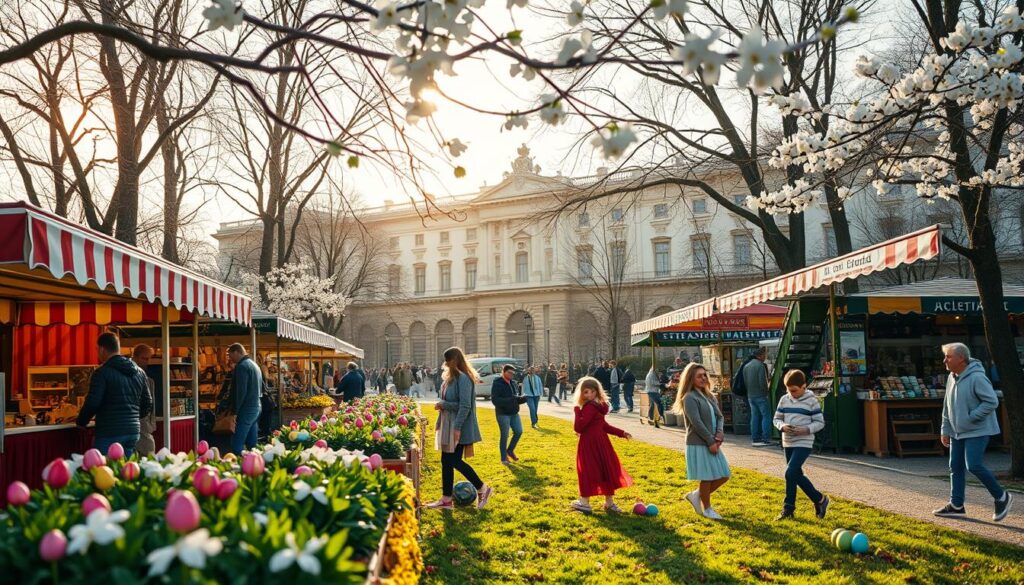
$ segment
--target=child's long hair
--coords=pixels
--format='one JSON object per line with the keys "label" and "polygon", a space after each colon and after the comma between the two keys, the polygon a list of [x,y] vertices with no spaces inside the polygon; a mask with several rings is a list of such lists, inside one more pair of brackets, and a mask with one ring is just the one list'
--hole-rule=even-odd
{"label": "child's long hair", "polygon": [[596,401],[600,404],[608,404],[608,397],[600,382],[596,378],[588,376],[583,376],[578,382],[574,391],[574,405],[581,407],[587,402],[583,399],[582,390],[588,388],[596,390]]}
{"label": "child's long hair", "polygon": [[[460,372],[466,374],[474,384],[479,383],[480,379],[478,374],[472,366],[468,363],[462,350],[458,347],[451,347],[444,352],[443,356],[445,361],[444,372],[443,376],[445,381],[450,384],[455,382]],[[450,361],[454,361],[454,373],[446,363]]]}
{"label": "child's long hair", "polygon": [[677,415],[683,415],[684,411],[684,398],[686,394],[692,390],[700,391],[706,398],[712,398],[710,394],[710,389],[707,390],[696,387],[694,383],[695,378],[698,371],[706,371],[705,366],[691,361],[685,368],[681,374],[676,396],[671,412]]}

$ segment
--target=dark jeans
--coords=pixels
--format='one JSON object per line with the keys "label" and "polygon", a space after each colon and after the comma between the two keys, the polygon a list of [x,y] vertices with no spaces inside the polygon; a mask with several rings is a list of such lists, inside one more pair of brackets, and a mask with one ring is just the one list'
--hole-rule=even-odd
{"label": "dark jeans", "polygon": [[664,406],[662,402],[660,393],[647,393],[649,400],[648,418],[654,421],[655,415],[655,410],[657,410],[659,419],[663,421],[664,417]]}
{"label": "dark jeans", "polygon": [[453,453],[448,453],[442,452],[441,457],[442,483],[442,492],[443,496],[449,498],[452,496],[454,480],[454,471],[457,470],[479,490],[483,487],[483,483],[472,467],[463,460],[464,445],[457,445]]}
{"label": "dark jeans", "polygon": [[571,386],[567,383],[559,383],[558,388],[558,395],[560,399],[566,399],[567,393],[571,392]]}
{"label": "dark jeans", "polygon": [[1005,492],[992,473],[983,463],[984,454],[990,437],[979,437],[963,439],[955,439],[950,437],[950,454],[949,465],[951,477],[951,495],[950,502],[958,508],[964,505],[965,493],[966,471],[970,471],[986,487],[993,498],[998,500],[1003,498]]}
{"label": "dark jeans", "polygon": [[611,384],[609,395],[610,401],[610,407],[612,411],[616,411],[620,410],[620,385],[616,384]]}
{"label": "dark jeans", "polygon": [[634,408],[634,388],[628,388],[623,385],[623,398],[625,402],[627,409],[631,412]]}
{"label": "dark jeans", "polygon": [[748,402],[750,410],[750,417],[751,437],[752,443],[765,442],[770,442],[771,438],[771,430],[772,416],[768,398],[763,397],[752,397],[748,398]]}
{"label": "dark jeans", "polygon": [[560,399],[557,395],[557,384],[556,386],[548,389],[548,401],[550,404],[553,400],[560,405],[561,403]]}
{"label": "dark jeans", "polygon": [[816,504],[821,502],[823,496],[803,473],[802,466],[811,453],[811,448],[803,447],[786,447],[784,450],[787,466],[785,473],[786,489],[784,509],[795,510],[796,489],[798,485],[812,502]]}
{"label": "dark jeans", "polygon": [[[106,437],[95,437],[94,442],[94,448],[98,449],[105,457],[110,446],[114,443],[120,443],[124,450],[125,457],[131,457],[134,452],[136,444],[139,440],[140,435],[138,433],[130,435],[118,435]],[[167,446],[169,450],[171,446]]]}
{"label": "dark jeans", "polygon": [[[499,449],[501,461],[508,461],[508,453],[514,453],[517,444],[523,432],[523,428],[519,414],[510,415],[498,414],[496,415],[500,430],[500,438]],[[508,441],[510,429],[512,434],[511,442]]]}
{"label": "dark jeans", "polygon": [[258,439],[258,429],[259,411],[238,414],[236,418],[236,427],[231,440],[231,448],[233,453],[240,455],[244,449],[251,449],[256,446]]}
{"label": "dark jeans", "polygon": [[530,415],[531,423],[532,426],[536,426],[538,422],[538,409],[541,396],[527,396],[527,401],[526,402],[528,406]]}

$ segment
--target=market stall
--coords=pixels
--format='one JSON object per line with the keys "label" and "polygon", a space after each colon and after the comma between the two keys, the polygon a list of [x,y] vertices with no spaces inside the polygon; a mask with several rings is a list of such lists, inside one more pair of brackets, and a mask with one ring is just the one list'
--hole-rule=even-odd
{"label": "market stall", "polygon": [[[706,314],[706,302],[632,325],[631,344],[636,347],[652,347],[652,356],[656,347],[700,347],[703,364],[711,378],[713,387],[719,393],[727,431],[733,432],[749,432],[749,413],[744,402],[734,400],[731,391],[731,380],[736,370],[757,348],[760,341],[780,337],[787,309],[781,306],[766,304],[757,304],[729,314]],[[678,373],[669,382],[667,393],[673,396],[678,383]],[[646,413],[648,398],[640,388],[641,413]]]}
{"label": "market stall", "polygon": [[[877,455],[934,454],[943,452],[939,439],[942,403],[947,374],[943,365],[941,345],[961,341],[971,349],[972,355],[983,362],[999,394],[999,377],[989,358],[976,285],[972,280],[943,278],[934,280],[851,294],[841,300],[839,326],[842,373],[861,402],[864,422],[864,452]],[[1018,355],[1024,360],[1024,287],[1004,285],[1006,305],[1017,340]],[[1001,402],[998,410],[1003,434],[993,444],[1007,445],[1009,429],[1005,408]]]}
{"label": "market stall", "polygon": [[[262,370],[269,389],[276,397],[278,419],[284,419],[286,414],[280,410],[289,405],[289,398],[310,397],[321,391],[308,384],[293,387],[290,383],[298,372],[304,382],[314,380],[314,371],[324,371],[324,364],[331,364],[330,369],[343,368],[345,361],[363,358],[362,350],[319,330],[265,311],[253,310],[251,328],[224,320],[207,320],[198,326],[198,401],[203,425],[198,420],[196,432],[203,438],[212,442],[216,439],[209,435],[218,401],[230,378],[231,367],[226,358],[226,349],[233,343],[240,343],[247,347]],[[134,343],[151,343],[160,333],[151,327],[126,327],[121,332]],[[188,328],[171,326],[172,346],[181,346],[181,339],[192,335]],[[268,427],[276,427],[276,421],[268,421]]]}
{"label": "market stall", "polygon": [[[170,322],[190,321],[195,328],[200,318],[219,318],[242,324],[249,323],[251,301],[242,293],[152,255],[22,202],[0,204],[0,386],[0,408],[4,413],[0,427],[0,486],[18,478],[33,485],[38,484],[42,467],[56,456],[67,456],[92,444],[91,430],[80,430],[72,423],[88,385],[88,376],[97,363],[96,338],[100,332],[125,324],[146,322],[159,323],[163,334],[157,350],[169,356]],[[193,417],[183,423],[170,417],[158,432],[161,444],[194,443]],[[154,399],[170,412],[170,383],[163,383]],[[170,380],[171,363],[163,361],[164,380]]]}

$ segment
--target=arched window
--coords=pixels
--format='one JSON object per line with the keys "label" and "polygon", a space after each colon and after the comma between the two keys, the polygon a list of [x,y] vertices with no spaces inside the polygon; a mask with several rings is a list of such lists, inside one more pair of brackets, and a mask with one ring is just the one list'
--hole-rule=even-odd
{"label": "arched window", "polygon": [[426,326],[421,321],[416,321],[410,326],[409,335],[410,343],[411,359],[414,364],[419,365],[426,363],[427,357],[428,338]]}
{"label": "arched window", "polygon": [[454,335],[454,328],[452,322],[444,318],[436,324],[434,333],[435,341],[435,356],[441,356],[444,351],[455,344]]}
{"label": "arched window", "polygon": [[463,349],[466,354],[474,354],[478,352],[477,321],[476,317],[464,321],[462,328],[462,339]]}
{"label": "arched window", "polygon": [[507,355],[514,358],[528,360],[532,360],[535,347],[534,336],[534,325],[532,317],[528,312],[520,310],[512,313],[508,318],[505,325],[506,331]]}

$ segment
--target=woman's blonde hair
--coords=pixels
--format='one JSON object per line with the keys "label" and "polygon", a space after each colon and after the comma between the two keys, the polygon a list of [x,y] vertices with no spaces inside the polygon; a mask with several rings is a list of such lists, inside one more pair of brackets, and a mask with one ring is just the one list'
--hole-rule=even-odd
{"label": "woman's blonde hair", "polygon": [[574,391],[574,405],[581,407],[585,404],[582,393],[583,389],[588,388],[596,390],[596,401],[600,404],[608,404],[608,397],[600,382],[595,377],[585,376],[579,379]]}
{"label": "woman's blonde hair", "polygon": [[698,369],[707,372],[705,366],[691,361],[685,368],[681,374],[676,396],[671,412],[677,415],[682,415],[684,411],[684,406],[683,402],[686,394],[695,389],[699,391],[707,398],[711,398],[710,389],[702,389],[695,386],[694,383]]}
{"label": "woman's blonde hair", "polygon": [[[443,378],[446,382],[451,383],[455,382],[459,372],[464,373],[468,376],[473,383],[479,383],[480,379],[478,374],[471,364],[467,361],[463,352],[459,347],[451,347],[444,352],[443,357],[445,362]],[[454,373],[448,365],[449,361],[454,362]]]}

